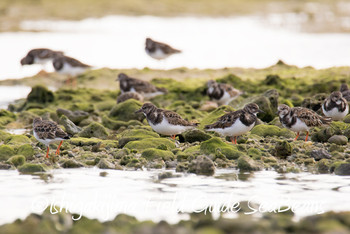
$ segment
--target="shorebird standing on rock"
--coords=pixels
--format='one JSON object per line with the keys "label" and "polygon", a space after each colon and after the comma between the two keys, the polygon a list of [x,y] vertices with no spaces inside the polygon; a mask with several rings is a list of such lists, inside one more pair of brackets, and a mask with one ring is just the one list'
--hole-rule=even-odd
{"label": "shorebird standing on rock", "polygon": [[292,108],[284,104],[278,106],[278,110],[277,113],[279,116],[280,121],[284,127],[293,131],[297,133],[296,138],[293,140],[295,141],[297,140],[301,131],[306,131],[305,143],[308,139],[309,133],[309,128],[325,125],[330,124],[332,120],[330,117],[323,117],[319,115],[315,112],[309,109],[301,107],[296,107]]}
{"label": "shorebird standing on rock", "polygon": [[120,73],[118,76],[117,81],[121,82],[120,83],[120,89],[122,94],[126,92],[136,92],[140,94],[146,99],[150,99],[156,96],[165,94],[168,92],[165,88],[161,88],[157,87],[146,81],[130,77],[123,73]]}
{"label": "shorebird standing on rock", "polygon": [[162,135],[171,136],[172,139],[175,139],[176,135],[180,134],[188,130],[196,127],[199,123],[192,123],[184,119],[179,115],[173,111],[165,110],[158,108],[151,103],[146,103],[135,113],[143,113],[146,117],[149,124],[153,130]]}
{"label": "shorebird standing on rock", "polygon": [[325,116],[330,117],[334,120],[336,121],[341,120],[349,113],[349,107],[346,99],[345,99],[340,91],[335,91],[337,92],[332,92],[330,96],[329,97],[325,99],[324,103],[322,105],[322,110]]}
{"label": "shorebird standing on rock", "polygon": [[38,117],[40,118],[35,118],[33,121],[33,131],[34,137],[40,142],[47,146],[47,151],[46,158],[49,158],[49,149],[50,151],[49,145],[56,142],[60,142],[60,143],[56,151],[56,155],[59,155],[60,151],[60,148],[64,140],[70,139],[70,138],[67,133],[62,130],[55,122],[46,120],[42,120],[42,118]]}
{"label": "shorebird standing on rock", "polygon": [[236,89],[230,85],[222,83],[217,83],[217,82],[213,80],[209,80],[207,83],[207,94],[211,100],[213,100],[219,104],[217,105],[226,105],[228,104],[242,94],[242,92],[241,91]]}
{"label": "shorebird standing on rock", "polygon": [[147,54],[151,57],[155,59],[160,60],[164,59],[174,54],[181,53],[181,51],[173,48],[167,44],[155,41],[149,38],[146,38],[146,45],[145,49]]}
{"label": "shorebird standing on rock", "polygon": [[232,144],[237,144],[237,136],[243,135],[251,130],[254,126],[256,122],[258,113],[262,113],[263,111],[259,109],[258,105],[254,103],[246,104],[243,109],[227,113],[219,118],[215,123],[205,126],[205,130],[209,131],[213,131],[218,133],[224,136],[230,136]]}

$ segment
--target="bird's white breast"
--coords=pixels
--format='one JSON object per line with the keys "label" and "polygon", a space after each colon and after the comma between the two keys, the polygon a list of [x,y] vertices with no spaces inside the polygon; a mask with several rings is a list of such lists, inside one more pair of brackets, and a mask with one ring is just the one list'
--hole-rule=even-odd
{"label": "bird's white breast", "polygon": [[294,125],[291,126],[290,130],[295,131],[293,132],[308,131],[309,129],[309,127],[302,121],[298,118],[297,119]]}
{"label": "bird's white breast", "polygon": [[58,72],[61,74],[67,75],[74,76],[84,73],[86,70],[86,68],[80,67],[74,67],[72,66],[68,63],[64,63],[62,69],[61,68]]}
{"label": "bird's white breast", "polygon": [[51,144],[52,143],[58,142],[62,140],[65,140],[61,138],[49,139],[43,139],[39,138],[39,136],[35,133],[37,132],[33,131],[33,134],[36,139],[43,144],[47,146]]}
{"label": "bird's white breast", "polygon": [[342,120],[349,112],[349,108],[347,104],[346,106],[346,110],[345,108],[344,112],[341,112],[337,109],[339,108],[334,108],[329,111],[327,111],[324,109],[324,105],[322,105],[322,110],[325,116],[333,118],[331,119],[334,120]]}
{"label": "bird's white breast", "polygon": [[255,123],[252,124],[248,126],[244,125],[239,119],[237,119],[234,124],[229,127],[225,128],[221,128],[209,129],[209,131],[214,131],[225,136],[239,136],[244,134],[248,132],[254,127]]}
{"label": "bird's white breast", "polygon": [[185,131],[194,127],[190,126],[174,125],[173,125],[169,123],[165,117],[163,115],[163,121],[158,124],[154,124],[150,121],[148,121],[153,130],[160,134],[169,136],[174,135],[180,134]]}
{"label": "bird's white breast", "polygon": [[154,52],[150,52],[150,51],[146,49],[146,53],[151,57],[158,60],[164,59],[170,56],[170,54],[165,54],[161,49],[157,48]]}

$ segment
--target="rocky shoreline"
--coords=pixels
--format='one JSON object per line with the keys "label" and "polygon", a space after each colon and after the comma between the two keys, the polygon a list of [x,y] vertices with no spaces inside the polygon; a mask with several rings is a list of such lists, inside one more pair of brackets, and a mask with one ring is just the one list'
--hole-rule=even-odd
{"label": "rocky shoreline", "polygon": [[[0,169],[17,169],[22,173],[44,172],[54,168],[98,167],[104,169],[110,169],[175,168],[177,172],[187,172],[213,176],[216,168],[237,168],[241,171],[274,170],[282,173],[305,171],[316,173],[334,173],[338,175],[350,175],[350,151],[347,146],[350,135],[350,114],[343,121],[333,122],[331,125],[313,129],[311,133],[311,142],[293,141],[294,133],[282,127],[276,115],[277,105],[283,103],[292,106],[303,106],[320,112],[321,102],[333,91],[338,90],[341,84],[350,80],[345,68],[322,70],[316,70],[311,68],[298,68],[281,63],[264,70],[254,70],[252,77],[271,71],[263,80],[244,79],[229,73],[221,77],[216,77],[219,82],[228,83],[245,92],[242,96],[235,100],[228,106],[222,106],[216,109],[211,107],[205,94],[205,79],[188,78],[182,79],[158,78],[151,81],[155,85],[169,89],[169,94],[156,97],[151,100],[156,106],[175,111],[187,120],[200,122],[198,129],[188,131],[178,136],[176,141],[158,134],[150,128],[143,116],[135,113],[143,104],[132,99],[116,104],[116,99],[120,91],[84,88],[84,84],[110,82],[115,80],[115,71],[106,69],[88,72],[78,77],[79,88],[73,89],[63,86],[54,92],[41,85],[35,85],[28,97],[9,105],[9,110],[0,110]],[[226,139],[217,134],[203,131],[204,125],[211,123],[227,111],[240,108],[248,102],[256,102],[265,113],[260,116],[261,121],[247,134],[238,138],[238,145],[233,145]],[[63,143],[60,157],[53,156],[48,160],[44,158],[45,146],[37,142],[30,132],[33,119],[37,116],[58,122],[73,137]],[[27,135],[11,135],[6,129],[28,129]],[[56,79],[54,75],[49,76],[50,82],[60,82],[60,78]],[[309,71],[300,77],[305,69]],[[15,84],[21,84],[21,79]],[[28,79],[22,81],[27,84]],[[32,81],[37,82],[33,76]]]}

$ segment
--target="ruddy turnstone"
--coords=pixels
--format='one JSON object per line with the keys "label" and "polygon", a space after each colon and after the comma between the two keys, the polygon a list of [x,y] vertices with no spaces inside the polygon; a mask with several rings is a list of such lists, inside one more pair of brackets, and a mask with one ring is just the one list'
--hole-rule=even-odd
{"label": "ruddy turnstone", "polygon": [[343,83],[340,88],[340,92],[342,93],[343,98],[344,98],[348,101],[350,101],[350,91],[348,85],[345,83]]}
{"label": "ruddy turnstone", "polygon": [[83,63],[71,57],[65,56],[58,56],[54,58],[53,62],[53,66],[56,72],[60,73],[60,74],[72,76],[76,76],[83,73],[88,69],[92,67],[91,66]]}
{"label": "ruddy turnstone", "polygon": [[162,135],[171,136],[172,139],[175,139],[176,135],[180,134],[187,130],[197,127],[198,123],[192,123],[183,119],[180,115],[172,111],[160,109],[151,103],[145,103],[140,109],[135,112],[138,113],[143,113],[146,117],[149,124],[153,130]]}
{"label": "ruddy turnstone", "polygon": [[151,57],[155,59],[160,60],[164,59],[172,55],[177,53],[181,53],[181,51],[173,48],[167,44],[155,41],[149,38],[146,38],[146,45],[145,49],[147,54]]}
{"label": "ruddy turnstone", "polygon": [[242,92],[241,91],[236,89],[230,85],[221,83],[217,83],[217,82],[213,80],[209,80],[207,83],[207,95],[211,98],[209,99],[214,100],[220,105],[226,105],[230,103],[233,100],[242,94]]}
{"label": "ruddy turnstone", "polygon": [[322,126],[323,125],[328,124],[333,120],[329,117],[323,117],[319,115],[315,112],[309,109],[301,107],[297,107],[291,108],[284,104],[278,106],[278,110],[277,113],[281,122],[283,126],[297,133],[297,137],[293,140],[297,140],[301,131],[306,131],[306,136],[305,141],[307,141],[309,134],[309,129],[312,127]]}
{"label": "ruddy turnstone", "polygon": [[126,92],[122,94],[117,97],[117,104],[120,103],[127,101],[125,100],[133,99],[137,100],[141,102],[143,102],[143,98],[144,99],[142,95],[136,92]]}
{"label": "ruddy turnstone", "polygon": [[334,91],[336,92],[332,92],[330,96],[326,98],[322,106],[322,110],[325,116],[330,117],[334,120],[336,121],[341,120],[349,113],[349,109],[347,101],[344,97],[343,99],[342,93],[339,91]]}
{"label": "ruddy turnstone", "polygon": [[59,155],[60,151],[60,148],[64,140],[70,139],[70,138],[67,133],[62,130],[55,122],[46,120],[42,120],[42,118],[38,117],[40,118],[35,118],[33,121],[33,133],[35,138],[40,142],[46,145],[47,147],[47,151],[46,158],[50,157],[49,156],[49,146],[52,142],[53,143],[61,141],[56,151],[56,155]]}
{"label": "ruddy turnstone", "polygon": [[33,49],[29,51],[25,57],[21,59],[20,63],[22,64],[20,65],[26,65],[39,64],[44,65],[48,63],[53,61],[57,56],[63,56],[63,52],[59,51],[55,51],[50,49],[44,48],[40,48],[36,49]]}
{"label": "ruddy turnstone", "polygon": [[251,130],[254,126],[257,119],[257,114],[264,111],[260,110],[258,105],[254,103],[250,103],[245,105],[243,109],[238,110],[227,113],[219,118],[215,123],[205,126],[205,130],[210,131],[214,131],[222,135],[226,136],[230,136],[233,144],[237,144],[237,136],[243,135]]}
{"label": "ruddy turnstone", "polygon": [[156,96],[166,94],[167,90],[164,88],[159,88],[146,81],[141,80],[134,78],[132,78],[121,72],[118,76],[117,81],[121,82],[120,83],[120,89],[122,93],[122,94],[126,92],[136,92],[142,95],[145,99],[150,99]]}

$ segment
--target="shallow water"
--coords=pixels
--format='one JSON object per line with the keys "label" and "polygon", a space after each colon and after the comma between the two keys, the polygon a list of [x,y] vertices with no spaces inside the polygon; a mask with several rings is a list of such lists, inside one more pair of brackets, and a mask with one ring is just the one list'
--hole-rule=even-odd
{"label": "shallow water", "polygon": [[[26,30],[46,31],[44,32],[28,32],[0,33],[0,64],[7,64],[0,71],[0,79],[21,77],[34,75],[41,70],[41,66],[31,66],[21,67],[19,62],[29,49],[40,47],[46,47],[63,51],[67,54],[96,67],[125,68],[142,68],[146,67],[164,69],[179,67],[199,68],[248,67],[260,68],[272,65],[281,59],[287,63],[299,66],[312,66],[319,68],[348,65],[350,60],[350,35],[345,33],[341,34],[322,34],[302,33],[290,27],[276,26],[276,15],[272,21],[253,16],[229,18],[201,18],[187,17],[165,18],[146,16],[140,17],[110,16],[98,19],[88,19],[74,22],[66,21],[35,21],[22,23],[22,28]],[[183,53],[169,58],[164,61],[156,61],[146,55],[144,48],[144,41],[146,37],[165,42],[183,51]]]}
{"label": "shallow water", "polygon": [[[63,208],[62,212],[81,213],[90,218],[96,218],[102,221],[112,220],[118,212],[136,216],[139,220],[166,220],[173,223],[188,216],[184,214],[179,215],[177,211],[190,212],[200,211],[206,208],[214,208],[213,214],[217,217],[221,204],[230,205],[242,201],[249,201],[262,204],[259,211],[256,206],[246,211],[258,215],[269,210],[284,206],[289,206],[294,209],[297,218],[330,210],[337,211],[350,210],[349,196],[350,192],[350,176],[320,175],[314,175],[307,173],[281,175],[273,171],[263,171],[252,174],[238,175],[236,170],[217,170],[215,177],[208,177],[191,174],[178,174],[179,177],[166,179],[159,181],[157,176],[163,170],[136,171],[102,170],[97,168],[83,169],[60,169],[49,172],[52,176],[45,179],[30,175],[21,175],[16,171],[0,171],[0,182],[1,186],[0,201],[0,224],[10,222],[18,218],[24,218],[31,212],[41,213],[48,206],[52,205],[52,211],[56,212],[59,205]],[[234,216],[236,209],[232,209],[228,216]],[[100,172],[108,172],[106,177],[99,176]],[[73,217],[78,218],[79,214]]]}
{"label": "shallow water", "polygon": [[27,96],[31,90],[31,88],[26,86],[0,86],[0,109],[7,109],[8,104],[18,99],[23,98]]}

